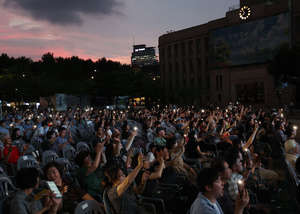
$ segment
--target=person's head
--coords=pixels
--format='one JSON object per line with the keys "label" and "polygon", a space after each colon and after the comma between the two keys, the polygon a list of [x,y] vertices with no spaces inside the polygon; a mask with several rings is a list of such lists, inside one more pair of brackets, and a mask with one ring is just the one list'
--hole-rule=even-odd
{"label": "person's head", "polygon": [[100,120],[100,116],[96,116],[95,118],[95,122],[99,122]]}
{"label": "person's head", "polygon": [[194,131],[190,131],[188,134],[189,142],[195,143],[196,139],[197,141],[197,136],[195,131],[193,130]]}
{"label": "person's head", "polygon": [[294,141],[296,140],[291,139],[289,140],[284,143],[284,146],[286,153],[291,154],[297,154],[298,152],[298,147],[296,142]]}
{"label": "person's head", "polygon": [[156,127],[161,127],[161,122],[159,121],[155,121],[154,124],[155,127],[158,128]]}
{"label": "person's head", "polygon": [[231,178],[231,169],[230,169],[228,164],[224,159],[220,158],[214,158],[211,164],[211,168],[215,169],[219,174],[222,181],[223,180],[229,180],[227,179]]}
{"label": "person's head", "polygon": [[164,129],[161,127],[157,127],[156,129],[156,133],[158,137],[160,137],[164,135],[165,133]]}
{"label": "person's head", "polygon": [[47,128],[48,124],[48,122],[46,121],[44,121],[42,122],[42,126],[45,130]]}
{"label": "person's head", "polygon": [[242,140],[239,138],[237,138],[233,140],[232,143],[233,146],[238,149],[242,148]]}
{"label": "person's head", "polygon": [[155,143],[151,143],[149,146],[149,151],[151,151],[154,155],[155,153],[155,152],[157,145]]}
{"label": "person's head", "polygon": [[172,137],[171,138],[167,140],[166,146],[168,150],[170,150],[174,148],[178,145],[177,140],[178,139],[174,136]]}
{"label": "person's head", "polygon": [[0,126],[5,128],[6,124],[4,120],[1,120],[0,122]]}
{"label": "person's head", "polygon": [[12,136],[20,136],[21,132],[20,134],[20,129],[18,128],[14,128],[12,132]]}
{"label": "person's head", "polygon": [[214,130],[216,127],[216,123],[214,122],[210,123],[209,124],[209,130]]}
{"label": "person's head", "polygon": [[49,139],[51,139],[55,137],[55,132],[53,131],[48,131],[46,134],[46,138]]}
{"label": "person's head", "polygon": [[156,152],[159,153],[160,153],[160,154],[163,158],[164,160],[168,160],[169,158],[169,152],[167,148],[163,146],[160,146],[156,148]]}
{"label": "person's head", "polygon": [[113,118],[110,122],[110,125],[114,127],[115,125],[115,120]]}
{"label": "person's head", "polygon": [[92,160],[90,155],[90,151],[82,151],[80,152],[76,155],[75,160],[74,160],[76,164],[80,167],[88,167],[92,166]]}
{"label": "person's head", "polygon": [[29,119],[25,119],[24,121],[26,125],[29,125],[30,121]]}
{"label": "person's head", "polygon": [[103,134],[104,132],[102,127],[101,126],[97,126],[96,129],[96,131],[95,131],[98,136],[104,135]]}
{"label": "person's head", "polygon": [[125,132],[129,130],[130,128],[129,124],[126,122],[125,121],[122,127],[123,132]]}
{"label": "person's head", "polygon": [[17,173],[15,179],[16,177],[16,182],[20,188],[22,190],[34,188],[38,188],[39,182],[39,171],[35,168],[21,168]]}
{"label": "person's head", "polygon": [[197,177],[197,185],[200,193],[201,192],[204,194],[208,194],[215,199],[216,199],[223,196],[223,183],[220,178],[219,173],[214,169],[210,168],[206,168],[199,172],[199,173]]}
{"label": "person's head", "polygon": [[280,131],[284,130],[284,126],[282,121],[277,121],[275,124],[276,131],[277,130],[282,130]]}
{"label": "person's head", "polygon": [[0,139],[4,144],[9,145],[12,143],[11,138],[12,137],[8,134],[2,134],[0,137]]}
{"label": "person's head", "polygon": [[227,154],[225,155],[225,159],[229,166],[229,168],[233,171],[231,172],[238,173],[243,171],[243,168],[241,160],[240,155],[235,154],[231,153],[232,154]]}
{"label": "person's head", "polygon": [[46,178],[46,180],[51,181],[55,181],[53,182],[57,183],[61,180],[61,176],[63,173],[63,169],[60,164],[54,161],[47,163],[44,167],[44,174]]}
{"label": "person's head", "polygon": [[60,137],[64,138],[66,134],[66,129],[64,127],[60,127],[58,130],[59,134]]}
{"label": "person's head", "polygon": [[105,174],[104,172],[105,176],[103,180],[102,181],[102,185],[104,189],[105,189],[110,186],[116,186],[120,184],[124,181],[126,177],[124,173],[123,173],[121,169],[118,165],[114,165],[105,170]]}

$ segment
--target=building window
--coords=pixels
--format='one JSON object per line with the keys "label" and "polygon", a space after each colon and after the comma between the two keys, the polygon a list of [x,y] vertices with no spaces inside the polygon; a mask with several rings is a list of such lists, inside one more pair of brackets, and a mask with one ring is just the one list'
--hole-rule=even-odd
{"label": "building window", "polygon": [[176,64],[176,73],[179,73],[179,66],[177,61]]}
{"label": "building window", "polygon": [[236,85],[237,95],[237,101],[244,103],[263,103],[265,100],[264,93],[264,83],[253,83],[249,84],[238,84]]}
{"label": "building window", "polygon": [[201,51],[201,39],[197,39],[196,41],[197,43],[197,47],[199,54]]}
{"label": "building window", "polygon": [[222,75],[220,75],[219,78],[220,85],[220,89],[222,89]]}
{"label": "building window", "polygon": [[179,84],[179,80],[177,80],[177,85],[176,85],[178,88]]}
{"label": "building window", "polygon": [[201,71],[202,70],[201,67],[201,58],[198,58],[198,70]]}
{"label": "building window", "polygon": [[202,78],[200,76],[198,79],[198,85],[199,89],[202,89]]}
{"label": "building window", "polygon": [[218,100],[220,103],[221,99],[221,94],[218,94]]}
{"label": "building window", "polygon": [[191,54],[193,51],[193,41],[189,41],[189,50]]}
{"label": "building window", "polygon": [[202,97],[200,95],[199,100],[199,104],[202,105]]}
{"label": "building window", "polygon": [[172,74],[172,65],[173,64],[169,63],[169,73]]}
{"label": "building window", "polygon": [[185,43],[183,43],[185,42],[181,43],[181,48],[182,56],[186,55],[185,54]]}
{"label": "building window", "polygon": [[190,60],[190,71],[193,72],[194,70],[193,60]]}
{"label": "building window", "polygon": [[216,86],[217,90],[219,87],[219,83],[218,79],[219,79],[217,75],[216,77]]}
{"label": "building window", "polygon": [[206,77],[207,87],[207,89],[210,89],[210,78],[208,77]]}
{"label": "building window", "polygon": [[186,72],[186,65],[185,61],[182,61],[182,68],[183,72]]}
{"label": "building window", "polygon": [[168,46],[168,57],[171,57],[171,46]]}
{"label": "building window", "polygon": [[170,84],[169,87],[171,91],[173,89],[172,82],[171,80],[169,84]]}
{"label": "building window", "polygon": [[185,78],[184,80],[184,86],[188,85],[187,84],[187,82]]}
{"label": "building window", "polygon": [[175,52],[175,56],[178,56],[178,44],[175,44],[174,46]]}

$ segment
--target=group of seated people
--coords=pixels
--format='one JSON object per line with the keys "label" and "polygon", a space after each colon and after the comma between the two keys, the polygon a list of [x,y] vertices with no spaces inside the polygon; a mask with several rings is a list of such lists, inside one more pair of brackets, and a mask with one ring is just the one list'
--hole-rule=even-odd
{"label": "group of seated people", "polygon": [[[2,163],[16,165],[18,158],[26,154],[33,138],[38,137],[43,141],[33,147],[41,152],[49,150],[55,151],[59,157],[63,157],[62,148],[68,145],[75,146],[81,139],[79,129],[93,130],[89,150],[78,151],[73,161],[77,167],[75,177],[64,175],[62,166],[54,160],[45,165],[39,164],[43,169],[43,175],[35,168],[25,168],[18,171],[15,177],[16,183],[20,189],[10,202],[10,213],[74,213],[77,206],[82,200],[96,200],[104,211],[103,201],[96,197],[105,193],[109,200],[109,208],[112,213],[141,213],[136,194],[151,198],[162,198],[167,212],[184,214],[189,210],[191,214],[202,213],[279,213],[278,206],[274,205],[274,198],[269,194],[279,192],[278,184],[278,174],[272,170],[273,166],[270,143],[266,133],[274,133],[278,140],[285,136],[284,143],[287,158],[295,168],[298,151],[298,145],[293,139],[297,133],[282,116],[282,109],[269,120],[265,116],[265,111],[261,110],[253,113],[251,107],[247,108],[239,104],[234,107],[231,103],[223,111],[210,105],[207,111],[190,108],[174,108],[168,105],[163,109],[157,108],[137,110],[103,110],[89,109],[83,112],[79,109],[70,109],[64,112],[53,111],[49,109],[39,112],[34,108],[23,112],[15,110],[5,116],[5,120],[0,121],[0,139],[2,143],[0,158]],[[36,188],[43,190],[49,188],[42,186],[41,178],[50,181],[54,181],[63,198],[57,198],[53,192],[47,191],[42,198],[36,199]],[[17,140],[26,142],[20,151],[12,142]],[[251,189],[251,194],[256,194],[258,201],[250,201],[247,189]],[[159,212],[163,210],[162,206],[152,201]],[[150,142],[148,136],[152,136],[154,141]],[[41,164],[41,154],[37,158]],[[188,163],[191,158],[194,164]]]}

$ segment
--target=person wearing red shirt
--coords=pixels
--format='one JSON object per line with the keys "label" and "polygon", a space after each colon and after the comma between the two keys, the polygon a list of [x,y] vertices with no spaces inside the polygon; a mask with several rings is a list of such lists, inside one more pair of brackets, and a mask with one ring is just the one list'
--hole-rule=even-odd
{"label": "person wearing red shirt", "polygon": [[1,149],[1,160],[2,160],[6,163],[11,163],[15,165],[17,165],[18,158],[24,155],[29,146],[29,144],[24,145],[23,148],[23,152],[21,153],[17,147],[12,145],[12,141],[10,135],[8,134],[2,134],[0,138],[4,145]]}

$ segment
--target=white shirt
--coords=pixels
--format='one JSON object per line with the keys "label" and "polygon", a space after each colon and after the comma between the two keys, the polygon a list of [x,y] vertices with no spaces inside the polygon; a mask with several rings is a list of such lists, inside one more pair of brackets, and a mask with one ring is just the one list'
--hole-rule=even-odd
{"label": "white shirt", "polygon": [[46,132],[43,127],[41,127],[37,129],[34,133],[33,138],[36,137],[40,136],[41,135],[45,136]]}

